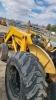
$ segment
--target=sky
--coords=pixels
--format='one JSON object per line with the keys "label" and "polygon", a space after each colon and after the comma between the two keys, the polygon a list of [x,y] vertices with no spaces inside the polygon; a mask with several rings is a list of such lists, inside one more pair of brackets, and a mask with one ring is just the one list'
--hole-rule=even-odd
{"label": "sky", "polygon": [[54,24],[56,24],[56,0],[0,0],[0,18],[2,16],[3,17],[7,17],[5,18],[20,20],[24,22],[28,22],[30,19],[31,23],[33,23],[41,25],[47,25],[49,23],[53,25]]}

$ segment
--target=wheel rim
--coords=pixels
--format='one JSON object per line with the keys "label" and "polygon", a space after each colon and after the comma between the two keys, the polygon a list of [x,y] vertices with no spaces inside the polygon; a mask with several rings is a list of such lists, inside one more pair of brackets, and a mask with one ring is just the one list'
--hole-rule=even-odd
{"label": "wheel rim", "polygon": [[20,92],[20,77],[19,73],[15,67],[16,66],[12,66],[10,69],[9,74],[10,72],[10,77],[9,84],[12,95],[17,98],[19,96]]}

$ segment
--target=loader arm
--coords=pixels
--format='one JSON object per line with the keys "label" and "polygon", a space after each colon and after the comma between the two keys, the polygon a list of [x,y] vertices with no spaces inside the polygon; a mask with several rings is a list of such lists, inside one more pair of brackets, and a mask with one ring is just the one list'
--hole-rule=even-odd
{"label": "loader arm", "polygon": [[9,39],[11,36],[13,39],[13,36],[17,36],[21,41],[24,35],[24,33],[23,35],[24,31],[23,33],[15,28],[13,27],[11,27],[8,33],[6,33],[4,41],[6,43]]}
{"label": "loader arm", "polygon": [[[10,45],[13,46],[13,47],[16,53],[18,51],[17,48],[16,44],[18,44],[20,47],[20,51],[25,51],[26,49],[26,45],[31,44],[32,44],[32,41],[30,37],[31,34],[26,33],[28,34],[25,33],[27,32],[24,32],[21,30],[16,29],[15,27],[11,27],[8,33],[5,34],[4,38],[4,42],[7,43],[8,43],[8,42],[11,37],[11,44]],[[7,45],[9,46],[9,44]]]}

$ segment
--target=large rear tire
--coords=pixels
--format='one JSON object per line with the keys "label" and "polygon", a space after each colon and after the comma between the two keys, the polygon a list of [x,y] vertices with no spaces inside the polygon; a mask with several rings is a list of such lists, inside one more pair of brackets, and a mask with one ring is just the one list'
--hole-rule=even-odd
{"label": "large rear tire", "polygon": [[5,80],[6,93],[8,98],[8,100],[43,100],[47,95],[45,91],[47,86],[47,84],[45,80],[45,76],[46,76],[45,72],[43,70],[42,66],[37,58],[32,54],[25,52],[19,52],[17,53],[16,53],[10,57],[7,63],[6,69]]}

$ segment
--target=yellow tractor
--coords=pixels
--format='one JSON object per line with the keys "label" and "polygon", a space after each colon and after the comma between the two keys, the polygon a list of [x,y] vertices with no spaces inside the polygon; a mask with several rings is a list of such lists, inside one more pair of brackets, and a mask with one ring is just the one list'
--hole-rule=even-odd
{"label": "yellow tractor", "polygon": [[[30,30],[26,32],[19,29],[17,29],[13,27],[11,27],[9,31],[7,32],[9,33],[4,34],[4,37],[0,37],[0,44],[1,42],[0,49],[0,59],[4,61],[5,60],[7,60],[7,62],[5,76],[5,82],[6,92],[8,99],[9,100],[56,100],[56,51],[54,47],[50,44],[49,46],[48,43],[43,37],[42,37],[38,35],[34,32]],[[9,58],[8,57],[8,48],[14,48],[15,53]]]}
{"label": "yellow tractor", "polygon": [[6,26],[7,26],[6,20],[1,20],[0,24]]}

